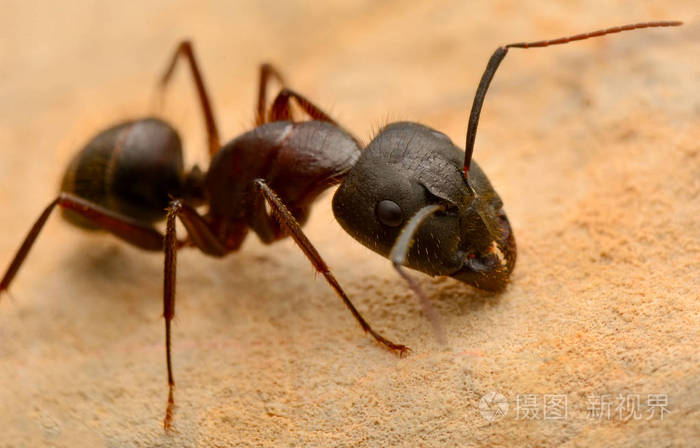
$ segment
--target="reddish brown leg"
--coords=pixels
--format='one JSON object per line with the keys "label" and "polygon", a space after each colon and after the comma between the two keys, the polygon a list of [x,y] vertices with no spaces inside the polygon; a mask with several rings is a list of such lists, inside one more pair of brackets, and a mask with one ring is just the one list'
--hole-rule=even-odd
{"label": "reddish brown leg", "polygon": [[69,209],[92,221],[97,226],[134,245],[147,250],[162,250],[163,244],[163,235],[148,225],[104,208],[98,205],[69,193],[62,193],[49,204],[34,224],[30,230],[0,282],[0,293],[7,289],[18,271],[43,227],[56,205]]}
{"label": "reddish brown leg", "polygon": [[175,229],[175,220],[179,217],[187,230],[190,241],[206,254],[217,256],[222,256],[231,251],[216,236],[211,230],[208,223],[198,214],[196,210],[179,200],[173,200],[168,209],[164,250],[165,250],[164,271],[163,306],[163,315],[165,323],[166,347],[166,360],[169,392],[164,421],[164,429],[169,429],[172,423],[175,405],[174,400],[174,390],[175,386],[172,367],[171,344],[171,322],[174,317],[175,309],[176,263],[178,244]]}
{"label": "reddish brown leg", "polygon": [[260,68],[259,79],[259,85],[258,98],[256,112],[256,127],[265,124],[265,115],[267,104],[267,88],[270,78],[274,78],[280,85],[284,86],[285,83],[280,73],[275,67],[267,63],[263,63]]}
{"label": "reddish brown leg", "polygon": [[172,370],[171,345],[171,322],[174,316],[176,275],[176,258],[177,254],[175,224],[175,219],[177,215],[177,211],[172,207],[168,210],[165,241],[164,278],[163,301],[163,315],[165,323],[166,347],[166,360],[168,380],[168,398],[164,420],[164,430],[170,429],[174,411],[174,398],[173,394],[175,385]]}
{"label": "reddish brown leg", "polygon": [[171,78],[180,56],[185,57],[189,63],[203,113],[208,138],[209,152],[211,158],[220,148],[220,142],[218,130],[207,91],[190,41],[185,40],[180,43],[167,69],[159,82],[160,90],[164,90]]}
{"label": "reddish brown leg", "polygon": [[[342,128],[339,124],[318,106],[304,96],[297,92],[286,87],[280,73],[274,67],[269,64],[264,64],[261,66],[260,77],[259,94],[256,115],[256,125],[259,126],[266,123],[278,121],[294,121],[290,102],[293,98],[300,108],[313,120],[323,121]],[[283,87],[276,97],[266,114],[265,110],[267,85],[271,77],[274,77]],[[358,145],[363,146],[358,139],[353,136],[354,140],[358,142]]]}
{"label": "reddish brown leg", "polygon": [[[298,105],[314,120],[325,121],[335,125],[338,125],[332,118],[304,96],[290,89],[285,87],[285,83],[279,71],[270,64],[266,63],[261,65],[260,71],[259,90],[256,114],[256,125],[259,126],[268,122],[293,120],[290,104],[291,98],[295,99]],[[273,102],[266,116],[267,88],[270,78],[274,78],[282,87],[282,89]]]}
{"label": "reddish brown leg", "polygon": [[283,88],[275,99],[268,113],[268,122],[292,120],[290,102],[293,98],[297,103],[313,120],[324,121],[339,127],[337,122],[317,106],[304,96],[288,88]]}
{"label": "reddish brown leg", "polygon": [[409,348],[403,345],[393,343],[375,331],[370,326],[357,310],[343,290],[326,264],[312,244],[305,235],[294,217],[276,194],[267,184],[264,179],[257,179],[253,181],[254,187],[257,193],[262,195],[270,206],[280,223],[288,229],[290,235],[311,262],[315,269],[323,275],[331,286],[340,297],[364,330],[372,335],[375,340],[391,351],[395,352],[402,355],[408,352]]}

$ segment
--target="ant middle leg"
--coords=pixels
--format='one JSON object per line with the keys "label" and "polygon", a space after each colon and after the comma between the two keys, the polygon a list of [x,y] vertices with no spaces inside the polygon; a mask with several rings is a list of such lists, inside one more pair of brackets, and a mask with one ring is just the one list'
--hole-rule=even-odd
{"label": "ant middle leg", "polygon": [[291,89],[285,87],[278,94],[270,108],[268,114],[268,122],[292,120],[291,105],[291,100],[294,99],[301,109],[309,115],[313,120],[324,121],[339,127],[341,126],[317,105],[301,94]]}
{"label": "ant middle leg", "polygon": [[[292,121],[291,100],[294,99],[302,110],[308,114],[313,120],[325,121],[337,126],[338,124],[329,115],[303,95],[287,87],[283,77],[277,69],[272,65],[268,63],[263,63],[260,67],[258,98],[256,112],[256,125],[259,126],[270,122],[281,121]],[[282,88],[267,111],[265,110],[267,105],[267,88],[271,78],[274,78],[282,87]]]}
{"label": "ant middle leg", "polygon": [[310,261],[316,270],[322,274],[330,285],[336,292],[359,323],[364,331],[370,333],[376,341],[391,351],[403,356],[410,350],[407,346],[394,343],[375,331],[362,316],[352,303],[325,262],[312,244],[305,235],[301,227],[292,214],[275,192],[268,186],[265,180],[260,178],[253,181],[253,187],[256,193],[262,195],[271,208],[275,217],[288,230],[289,234]]}
{"label": "ant middle leg", "polygon": [[260,65],[258,97],[256,111],[256,127],[266,123],[266,116],[265,116],[267,104],[267,89],[270,79],[274,78],[282,87],[286,86],[283,78],[279,71],[272,65],[268,63],[264,63]]}
{"label": "ant middle leg", "polygon": [[162,93],[172,77],[178,61],[182,55],[188,61],[197,92],[204,118],[208,140],[209,154],[211,158],[220,149],[220,139],[210,100],[194,52],[192,44],[189,40],[184,40],[178,46],[165,72],[159,82],[159,88]]}
{"label": "ant middle leg", "polygon": [[190,242],[206,254],[214,256],[222,256],[238,248],[229,244],[228,245],[213,232],[209,223],[193,208],[177,198],[169,204],[166,222],[166,231],[164,243],[163,316],[165,324],[166,343],[165,341],[168,388],[168,399],[163,423],[166,430],[171,426],[175,408],[174,395],[175,382],[173,374],[171,348],[171,322],[175,314],[176,259],[179,243],[176,237],[175,222],[178,217],[187,230]]}
{"label": "ant middle leg", "polygon": [[[261,65],[260,70],[260,79],[258,100],[256,112],[256,125],[259,126],[268,123],[278,121],[294,121],[291,105],[292,99],[312,120],[323,121],[329,123],[342,129],[343,127],[327,113],[305,96],[287,87],[279,71],[270,64],[266,63]],[[271,78],[275,78],[282,88],[267,111],[265,111],[266,103],[267,84]],[[362,146],[357,138],[353,136],[358,145]]]}

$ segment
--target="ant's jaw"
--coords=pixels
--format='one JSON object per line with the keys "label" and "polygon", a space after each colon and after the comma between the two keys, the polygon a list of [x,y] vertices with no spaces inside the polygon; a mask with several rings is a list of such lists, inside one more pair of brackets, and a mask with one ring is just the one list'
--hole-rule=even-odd
{"label": "ant's jaw", "polygon": [[464,261],[463,267],[449,276],[480,289],[494,292],[503,290],[508,282],[509,272],[504,259],[499,253],[494,251],[486,254],[470,253],[466,254],[463,259]]}
{"label": "ant's jaw", "polygon": [[[465,258],[465,265],[470,271],[484,273],[488,273],[496,270],[505,269],[505,264],[504,259],[501,253],[495,250],[492,250],[487,253],[469,253]],[[490,249],[494,249],[496,245],[495,241]]]}
{"label": "ant's jaw", "polygon": [[510,224],[504,212],[500,210],[496,220],[500,225],[496,236],[494,236],[489,245],[483,250],[469,249],[461,254],[463,262],[462,267],[450,276],[480,289],[491,291],[500,291],[505,288],[515,265],[517,249]]}

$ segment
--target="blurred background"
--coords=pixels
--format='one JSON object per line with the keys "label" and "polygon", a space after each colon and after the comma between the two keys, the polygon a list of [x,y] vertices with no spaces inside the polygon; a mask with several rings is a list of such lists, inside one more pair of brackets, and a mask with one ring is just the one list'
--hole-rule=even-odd
{"label": "blurred background", "polygon": [[[52,217],[8,294],[0,298],[0,446],[240,446],[591,446],[604,443],[632,446],[689,446],[698,438],[697,306],[700,202],[699,137],[700,28],[697,1],[628,1],[570,0],[553,3],[513,1],[255,1],[48,2],[3,0],[0,33],[0,261],[7,264],[34,220],[54,196],[69,158],[96,132],[120,120],[154,114],[167,118],[182,132],[188,162],[206,166],[205,134],[189,73],[180,67],[161,111],[154,104],[155,85],[180,39],[192,38],[225,142],[252,127],[259,63],[272,62],[282,71],[291,87],[313,99],[365,142],[386,122],[411,119],[442,130],[463,148],[468,107],[489,56],[501,44],[550,38],[640,21],[685,20],[682,28],[643,30],[542,50],[512,50],[496,75],[482,114],[474,155],[504,201],[521,250],[512,286],[495,297],[447,279],[419,278],[444,320],[450,346],[438,346],[413,296],[387,262],[349,238],[332,218],[329,192],[320,199],[305,230],[370,323],[387,336],[414,349],[413,355],[401,360],[374,345],[290,240],[265,247],[252,235],[240,252],[219,261],[190,250],[180,256],[174,348],[177,407],[174,432],[164,435],[161,425],[166,396],[161,309],[162,255],[141,252],[105,235],[84,233]],[[662,421],[591,420],[586,414],[588,395],[668,393],[673,411]],[[566,421],[521,421],[513,411],[517,394],[566,393],[571,407]],[[486,421],[478,409],[480,397],[493,389],[510,399],[511,412],[499,422]]]}

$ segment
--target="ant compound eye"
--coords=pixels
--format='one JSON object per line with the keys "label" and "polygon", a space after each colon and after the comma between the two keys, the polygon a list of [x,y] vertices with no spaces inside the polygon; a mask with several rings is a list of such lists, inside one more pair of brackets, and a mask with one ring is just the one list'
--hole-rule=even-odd
{"label": "ant compound eye", "polygon": [[375,208],[375,213],[380,222],[385,225],[391,227],[398,227],[403,221],[403,213],[399,205],[393,201],[389,200],[383,200],[378,202]]}

